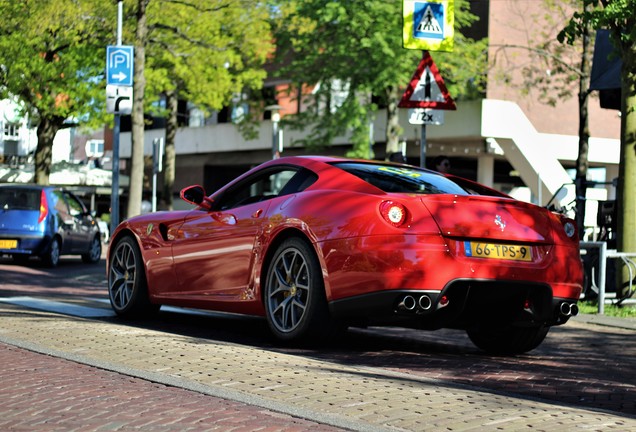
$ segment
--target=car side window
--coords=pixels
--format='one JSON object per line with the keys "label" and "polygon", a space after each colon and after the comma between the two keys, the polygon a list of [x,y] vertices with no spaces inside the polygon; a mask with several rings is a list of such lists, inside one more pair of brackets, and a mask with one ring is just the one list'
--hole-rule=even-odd
{"label": "car side window", "polygon": [[64,194],[69,206],[71,216],[78,218],[82,218],[86,211],[82,203],[73,195],[67,192]]}
{"label": "car side window", "polygon": [[306,170],[302,170],[292,167],[284,167],[272,170],[269,170],[254,177],[249,178],[232,188],[224,192],[222,196],[218,199],[214,209],[219,210],[226,210],[288,194],[295,193],[309,186],[315,179],[310,182],[306,180],[316,175]]}
{"label": "car side window", "polygon": [[66,200],[64,199],[64,195],[62,191],[58,190],[54,190],[52,194],[54,202],[53,206],[57,211],[63,218],[67,218],[70,214],[68,206]]}

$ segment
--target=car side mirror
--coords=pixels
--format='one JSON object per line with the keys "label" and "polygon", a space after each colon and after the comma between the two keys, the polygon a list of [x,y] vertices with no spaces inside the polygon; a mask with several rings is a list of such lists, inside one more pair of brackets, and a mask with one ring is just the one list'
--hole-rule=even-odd
{"label": "car side mirror", "polygon": [[202,206],[206,208],[210,208],[212,200],[207,197],[205,190],[202,186],[196,185],[192,185],[194,186],[189,186],[181,190],[180,197],[185,201],[191,204]]}

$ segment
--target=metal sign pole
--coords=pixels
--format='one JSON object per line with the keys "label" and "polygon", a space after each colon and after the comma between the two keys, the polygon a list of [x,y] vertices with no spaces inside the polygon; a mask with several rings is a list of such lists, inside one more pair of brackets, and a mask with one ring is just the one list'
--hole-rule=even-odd
{"label": "metal sign pole", "polygon": [[113,232],[119,223],[119,146],[120,124],[120,118],[119,114],[115,114],[114,118],[113,141],[112,171],[111,188],[111,222],[110,227],[111,233]]}
{"label": "metal sign pole", "polygon": [[[112,169],[111,190],[111,212],[110,231],[112,234],[119,223],[119,149],[120,127],[120,115],[116,112],[114,116],[113,143]],[[117,46],[122,46],[122,32],[123,10],[123,0],[118,0],[117,34]]]}
{"label": "metal sign pole", "polygon": [[157,209],[157,170],[153,168],[152,185],[152,196],[151,211],[156,213]]}
{"label": "metal sign pole", "polygon": [[157,138],[153,140],[153,167],[152,190],[152,212],[157,212],[157,174],[162,171],[162,164],[164,148],[163,143],[163,138]]}
{"label": "metal sign pole", "polygon": [[426,124],[422,124],[421,127],[420,151],[420,167],[425,169],[426,165],[426,148],[427,144],[426,139]]}

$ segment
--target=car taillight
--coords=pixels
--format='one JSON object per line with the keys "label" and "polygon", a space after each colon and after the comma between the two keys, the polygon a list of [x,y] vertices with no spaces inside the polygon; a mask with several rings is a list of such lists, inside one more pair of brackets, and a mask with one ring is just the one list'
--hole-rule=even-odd
{"label": "car taillight", "polygon": [[390,224],[396,227],[398,227],[402,225],[406,222],[408,214],[405,206],[399,203],[391,201],[384,201],[380,206],[380,212],[383,218]]}
{"label": "car taillight", "polygon": [[44,190],[42,190],[41,195],[39,211],[39,214],[38,223],[41,223],[45,219],[48,214],[48,205],[46,197],[46,194]]}
{"label": "car taillight", "polygon": [[571,238],[575,236],[576,232],[576,225],[571,221],[566,221],[563,225],[564,231],[567,236],[567,237]]}

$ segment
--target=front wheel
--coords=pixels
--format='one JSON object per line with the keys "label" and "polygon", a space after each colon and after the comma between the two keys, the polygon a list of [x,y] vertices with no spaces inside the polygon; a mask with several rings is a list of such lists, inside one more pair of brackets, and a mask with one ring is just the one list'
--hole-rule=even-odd
{"label": "front wheel", "polygon": [[293,237],[285,240],[276,250],[268,269],[264,290],[264,297],[267,321],[271,330],[278,339],[285,341],[297,341],[304,337],[312,335],[322,336],[331,326],[327,305],[321,269],[315,253],[309,244],[301,239]]}
{"label": "front wheel", "polygon": [[517,327],[510,325],[504,325],[498,326],[493,325],[468,329],[467,333],[472,342],[479,348],[487,352],[494,354],[505,354],[509,355],[520,354],[533,350],[541,344],[547,335],[549,328],[545,326],[533,327]]}
{"label": "front wheel", "polygon": [[125,237],[118,241],[112,250],[109,261],[108,282],[108,289],[111,306],[118,316],[135,317],[148,315],[157,311],[160,306],[152,304],[149,299],[147,284],[144,266],[139,248],[134,239],[130,237]]}

